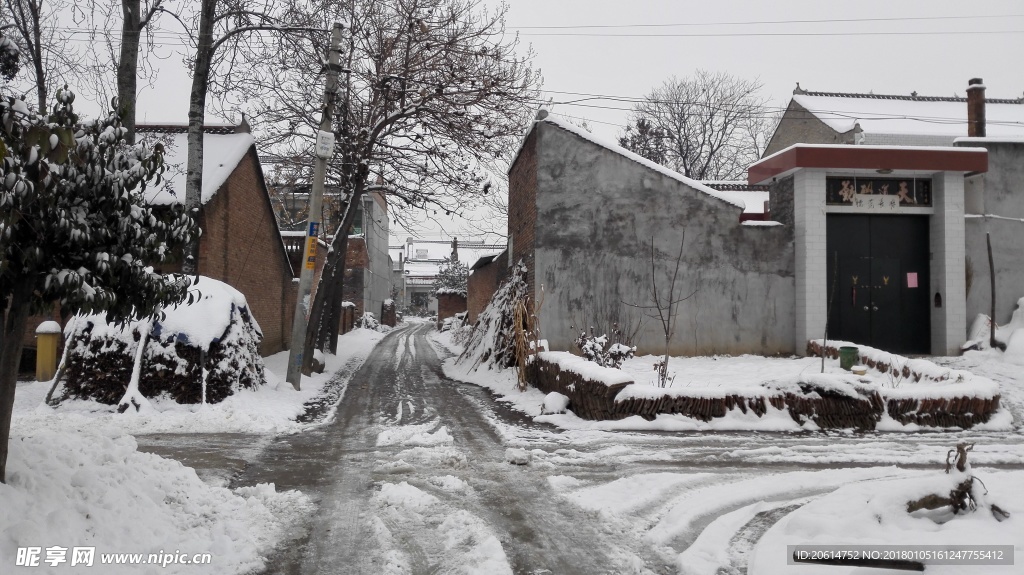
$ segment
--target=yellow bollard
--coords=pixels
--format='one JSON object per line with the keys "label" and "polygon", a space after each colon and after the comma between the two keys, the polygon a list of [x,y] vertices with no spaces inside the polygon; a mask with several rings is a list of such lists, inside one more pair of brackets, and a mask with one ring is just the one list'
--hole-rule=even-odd
{"label": "yellow bollard", "polygon": [[36,331],[37,346],[36,377],[37,381],[49,381],[55,376],[57,365],[57,353],[61,340],[62,331],[59,323],[52,321],[46,321],[39,325]]}

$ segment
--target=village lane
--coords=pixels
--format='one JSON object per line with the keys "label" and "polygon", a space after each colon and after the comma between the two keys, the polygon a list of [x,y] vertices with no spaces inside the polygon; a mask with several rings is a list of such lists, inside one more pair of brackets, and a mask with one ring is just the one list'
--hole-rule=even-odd
{"label": "village lane", "polygon": [[[700,433],[567,431],[533,421],[479,387],[445,378],[440,363],[449,353],[431,340],[432,324],[408,323],[388,334],[358,371],[338,374],[344,394],[330,422],[297,434],[277,436],[230,436],[139,438],[141,448],[179,459],[209,477],[229,477],[233,487],[274,482],[278,490],[298,489],[314,498],[319,508],[272,556],[264,573],[427,573],[472,572],[532,574],[561,573],[675,573],[689,549],[720,553],[723,573],[746,573],[748,557],[760,537],[787,514],[845,485],[939,470],[947,450],[962,439],[977,443],[973,461],[981,468],[1006,471],[1024,469],[1024,438],[1019,432],[914,433]],[[528,465],[509,464],[509,447],[528,457]]]}
{"label": "village lane", "polygon": [[[492,563],[497,573],[509,567],[516,573],[617,573],[625,571],[668,572],[642,545],[599,530],[589,513],[556,496],[547,481],[548,474],[506,462],[504,439],[480,409],[488,399],[481,389],[444,379],[437,354],[427,338],[431,325],[414,324],[393,332],[381,342],[349,384],[333,421],[324,427],[273,442],[235,481],[236,485],[274,482],[279,489],[299,489],[318,499],[320,513],[311,518],[305,533],[271,560],[267,573],[445,573],[469,562]],[[529,425],[527,421],[508,411],[503,419]],[[386,496],[392,491],[399,494],[395,500]]]}

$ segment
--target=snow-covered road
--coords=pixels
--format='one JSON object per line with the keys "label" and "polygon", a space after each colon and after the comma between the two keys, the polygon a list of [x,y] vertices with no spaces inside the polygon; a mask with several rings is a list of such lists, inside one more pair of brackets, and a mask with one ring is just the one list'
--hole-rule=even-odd
{"label": "snow-covered road", "polygon": [[[328,424],[259,444],[256,436],[208,436],[218,447],[203,449],[204,437],[139,437],[140,448],[175,456],[211,477],[233,476],[234,486],[274,481],[278,489],[299,489],[318,502],[318,511],[271,560],[267,573],[783,573],[785,548],[774,553],[756,545],[763,535],[810,502],[859,485],[939,474],[948,449],[962,439],[977,443],[970,459],[1003,508],[1024,508],[1018,490],[1000,488],[1024,480],[1024,438],[1021,434],[988,432],[892,434],[654,433],[562,430],[535,422],[492,398],[486,389],[444,378],[439,357],[446,355],[428,340],[429,324],[410,324],[389,334],[350,381],[335,416]],[[1010,542],[1024,549],[1020,512],[1007,524]],[[528,465],[512,465],[507,460],[527,457]],[[759,564],[748,571],[747,561],[756,554]],[[829,573],[850,572],[843,568],[829,568]]]}

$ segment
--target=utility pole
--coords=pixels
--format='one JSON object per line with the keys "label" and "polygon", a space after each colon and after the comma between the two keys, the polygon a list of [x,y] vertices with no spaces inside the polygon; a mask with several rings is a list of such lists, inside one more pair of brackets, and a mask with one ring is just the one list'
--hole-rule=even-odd
{"label": "utility pole", "polygon": [[[316,140],[316,160],[314,178],[309,199],[307,231],[304,254],[294,315],[286,380],[298,391],[300,386],[308,308],[307,300],[310,294],[315,266],[322,205],[322,199],[325,185],[327,162],[333,154],[335,140],[332,123],[332,117],[337,99],[338,76],[341,69],[341,57],[340,48],[343,26],[339,23],[333,23],[331,45],[328,55],[327,77],[321,121]],[[335,232],[342,233],[342,229]]]}

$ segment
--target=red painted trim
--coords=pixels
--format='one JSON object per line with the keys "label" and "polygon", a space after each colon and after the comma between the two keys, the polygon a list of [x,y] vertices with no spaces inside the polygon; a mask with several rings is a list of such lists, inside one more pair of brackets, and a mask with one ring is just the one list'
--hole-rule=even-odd
{"label": "red painted trim", "polygon": [[952,148],[944,150],[913,148],[854,146],[817,147],[798,144],[754,164],[748,170],[748,182],[752,185],[767,183],[780,174],[799,168],[815,168],[839,170],[850,169],[876,169],[968,172],[986,172],[988,168],[988,154],[986,150],[971,150]]}

